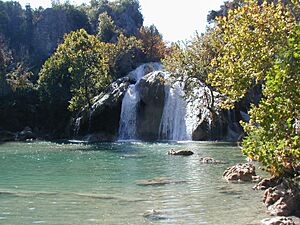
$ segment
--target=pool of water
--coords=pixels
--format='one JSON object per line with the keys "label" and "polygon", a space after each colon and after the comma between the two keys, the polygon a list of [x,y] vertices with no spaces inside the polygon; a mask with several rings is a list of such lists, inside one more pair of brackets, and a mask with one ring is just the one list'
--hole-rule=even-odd
{"label": "pool of water", "polygon": [[[0,224],[120,224],[212,224],[232,225],[259,224],[260,220],[266,217],[265,209],[261,202],[262,192],[252,191],[252,183],[228,183],[222,179],[222,173],[228,167],[245,160],[237,147],[224,143],[207,143],[203,142],[179,143],[137,143],[78,144],[68,144],[44,142],[33,142],[31,143],[10,143],[0,144]],[[190,157],[172,156],[166,154],[171,148],[192,150],[196,153]],[[219,160],[224,160],[228,164],[212,165],[206,165],[199,162],[200,156],[209,156]],[[155,178],[172,181],[164,185],[138,185],[145,180]]]}

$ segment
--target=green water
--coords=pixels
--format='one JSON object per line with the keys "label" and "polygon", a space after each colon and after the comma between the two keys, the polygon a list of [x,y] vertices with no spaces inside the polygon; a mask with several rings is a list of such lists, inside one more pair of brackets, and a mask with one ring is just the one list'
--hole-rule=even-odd
{"label": "green water", "polygon": [[[76,224],[80,225],[89,224],[220,224],[232,225],[259,224],[260,219],[265,218],[265,209],[261,202],[262,192],[251,191],[252,184],[229,184],[220,177],[228,166],[245,161],[237,147],[222,143],[179,143],[175,144],[161,143],[118,143],[93,145],[75,144],[61,144],[45,142],[35,142],[33,143],[12,143],[0,144],[0,224]],[[151,179],[156,177],[164,177],[175,182],[165,185],[147,186],[136,185],[140,180]],[[172,148],[193,150],[196,154],[190,157],[170,156],[165,153]],[[226,165],[204,165],[199,163],[200,156],[208,156],[227,161]],[[158,213],[155,215],[150,214],[153,209]]]}

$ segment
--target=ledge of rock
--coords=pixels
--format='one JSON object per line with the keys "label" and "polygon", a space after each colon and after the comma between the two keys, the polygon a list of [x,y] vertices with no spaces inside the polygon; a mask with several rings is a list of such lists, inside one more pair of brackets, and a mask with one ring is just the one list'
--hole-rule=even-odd
{"label": "ledge of rock", "polygon": [[254,165],[249,163],[245,163],[247,164],[238,164],[234,166],[228,168],[224,171],[223,176],[227,181],[257,181],[259,178],[256,174]]}
{"label": "ledge of rock", "polygon": [[268,207],[268,211],[269,210],[271,215],[278,216],[290,216],[294,215],[296,216],[300,216],[300,192],[298,188],[287,182],[283,181],[281,184],[276,186],[277,187],[269,188],[265,191],[263,200],[264,204]]}
{"label": "ledge of rock", "polygon": [[168,155],[178,155],[185,156],[189,156],[194,154],[195,153],[189,150],[181,150],[177,151],[173,149],[172,148],[169,152],[168,150]]}
{"label": "ledge of rock", "polygon": [[295,224],[292,218],[282,217],[275,217],[273,218],[267,218],[262,220],[261,223],[263,225],[295,225]]}
{"label": "ledge of rock", "polygon": [[278,177],[273,177],[269,178],[266,178],[262,180],[252,188],[255,190],[265,190],[271,187],[273,188],[274,187],[278,185],[282,182],[282,179]]}

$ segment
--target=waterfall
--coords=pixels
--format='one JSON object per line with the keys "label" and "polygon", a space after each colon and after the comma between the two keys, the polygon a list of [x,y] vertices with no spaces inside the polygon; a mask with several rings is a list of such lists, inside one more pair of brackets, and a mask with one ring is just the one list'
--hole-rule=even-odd
{"label": "waterfall", "polygon": [[167,85],[165,87],[165,102],[159,131],[159,135],[161,140],[187,140],[191,139],[191,135],[187,133],[186,118],[186,108],[187,104],[184,98],[183,99],[184,93],[180,83],[176,82],[173,86]]}
{"label": "waterfall", "polygon": [[131,84],[128,88],[122,101],[121,113],[120,117],[119,130],[119,140],[133,140],[137,139],[136,128],[137,124],[137,114],[138,104],[140,99],[139,94],[136,87],[140,80],[147,74],[154,71],[161,70],[162,68],[160,63],[147,63],[149,64],[144,64],[140,66],[136,69],[127,75],[131,81],[135,82],[135,84]]}
{"label": "waterfall", "polygon": [[[192,134],[199,124],[200,120],[198,116],[199,114],[206,115],[207,112],[201,111],[199,106],[204,102],[200,100],[191,101],[193,99],[185,99],[183,87],[183,82],[176,82],[171,85],[169,72],[160,72],[164,74],[165,84],[165,90],[164,107],[159,127],[159,131],[158,135],[160,140],[192,140]],[[145,64],[139,67],[128,75],[131,81],[135,82],[135,84],[131,84],[127,90],[123,99],[122,103],[119,127],[119,140],[134,140],[138,139],[137,134],[137,115],[140,99],[137,86],[142,78],[147,74],[154,71],[161,70],[161,65],[158,63],[153,63],[151,64]],[[206,87],[200,86],[195,96],[203,95]]]}
{"label": "waterfall", "polygon": [[128,88],[128,89],[123,99],[122,104],[120,121],[119,130],[119,139],[122,140],[132,140],[136,139],[136,120],[137,108],[139,100],[139,95],[136,89],[136,85],[135,84],[131,84]]}

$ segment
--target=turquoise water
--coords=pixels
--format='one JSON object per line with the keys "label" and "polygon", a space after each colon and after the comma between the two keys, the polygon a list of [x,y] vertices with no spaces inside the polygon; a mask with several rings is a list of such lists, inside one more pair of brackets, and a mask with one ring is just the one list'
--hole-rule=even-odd
{"label": "turquoise water", "polygon": [[[10,143],[0,144],[0,224],[137,224],[240,224],[259,224],[260,219],[266,218],[265,209],[261,202],[262,192],[251,191],[252,184],[229,184],[221,178],[223,172],[228,166],[245,161],[238,148],[224,143],[128,143],[117,143],[90,145],[80,144],[64,144],[44,142],[35,142],[31,143]],[[190,157],[170,156],[165,153],[172,148],[193,150],[196,154]],[[215,165],[204,165],[199,162],[200,156],[209,156],[221,160],[225,160],[229,164]],[[141,180],[157,178],[171,180],[170,184],[144,186],[138,185]]]}

